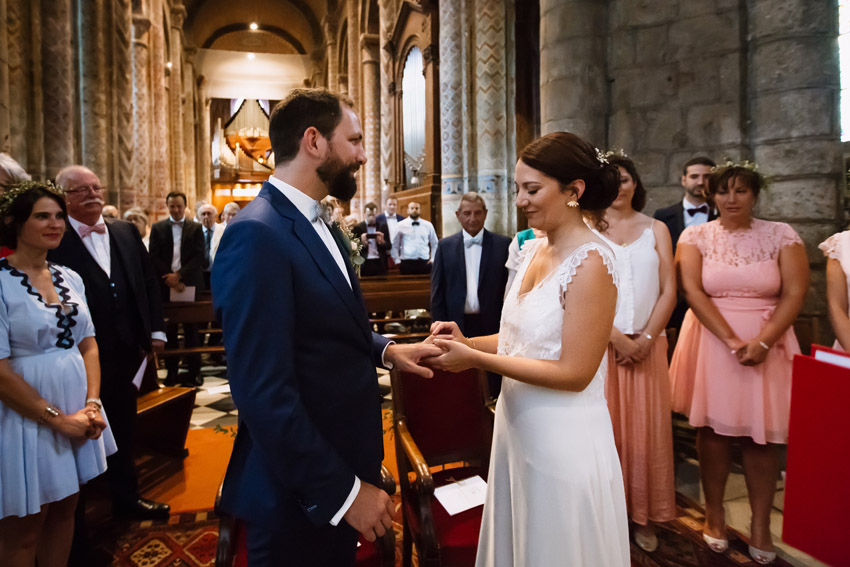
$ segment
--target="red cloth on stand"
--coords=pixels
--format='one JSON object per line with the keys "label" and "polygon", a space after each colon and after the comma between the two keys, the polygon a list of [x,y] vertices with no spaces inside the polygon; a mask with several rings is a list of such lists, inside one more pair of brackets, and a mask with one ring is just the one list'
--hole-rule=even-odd
{"label": "red cloth on stand", "polygon": [[[846,416],[850,401],[850,369],[802,355],[798,355],[794,358],[782,540],[834,567],[850,567],[850,557],[847,552],[846,534],[850,532],[850,516],[846,513],[850,502],[850,484],[846,481],[850,463],[850,430]],[[847,358],[848,354],[814,344],[812,354],[821,349]]]}

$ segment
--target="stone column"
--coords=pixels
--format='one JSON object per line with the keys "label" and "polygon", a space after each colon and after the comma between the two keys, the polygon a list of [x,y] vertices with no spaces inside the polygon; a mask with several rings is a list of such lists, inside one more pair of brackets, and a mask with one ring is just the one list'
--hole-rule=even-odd
{"label": "stone column", "polygon": [[327,89],[337,93],[339,88],[338,77],[338,65],[336,45],[336,36],[337,28],[335,19],[328,13],[323,22],[323,28],[325,39],[325,46],[327,66]]}
{"label": "stone column", "polygon": [[41,106],[40,91],[40,74],[38,81],[38,97],[35,96],[35,61],[40,62],[40,40],[33,40],[35,26],[31,25],[32,12],[39,12],[39,3],[32,4],[27,0],[6,0],[6,18],[8,38],[8,68],[10,153],[30,173],[36,173],[36,167],[41,164],[43,137],[43,132],[40,124],[31,123],[36,108],[40,111]]}
{"label": "stone column", "polygon": [[75,162],[74,72],[72,46],[72,19],[71,0],[41,0],[41,82],[43,106],[44,158],[44,170],[33,173],[37,176],[44,175],[51,178],[63,167]]}
{"label": "stone column", "polygon": [[[169,154],[170,116],[167,84],[170,80],[171,72],[165,65],[170,56],[166,51],[165,34],[169,31],[154,19],[151,31],[151,83],[150,88],[152,105],[151,110],[151,199],[150,210],[153,216],[166,212],[165,197],[172,187]],[[159,219],[151,218],[151,222]]]}
{"label": "stone column", "polygon": [[503,0],[476,0],[475,67],[475,127],[477,147],[478,190],[487,204],[488,212],[487,225],[491,230],[506,234],[509,223],[507,213],[507,166],[508,162],[507,145],[508,138],[513,132],[513,126],[509,127],[509,120],[513,121],[513,117],[509,116],[507,62],[506,8]]}
{"label": "stone column", "polygon": [[79,43],[81,114],[81,162],[95,173],[108,188],[109,193],[105,197],[108,203],[117,204],[117,188],[113,171],[114,162],[110,158],[114,149],[113,141],[109,136],[109,117],[111,109],[110,84],[107,78],[109,67],[108,54],[115,55],[109,38],[105,0],[91,0],[79,9],[80,28]]}
{"label": "stone column", "polygon": [[135,199],[136,205],[147,209],[151,208],[151,162],[152,158],[150,133],[151,129],[150,120],[151,97],[149,32],[151,25],[150,20],[140,15],[133,15],[133,151],[135,166],[133,172],[133,185],[135,192]]}
{"label": "stone column", "polygon": [[379,4],[380,54],[380,106],[380,164],[381,202],[378,209],[383,210],[383,204],[391,191],[390,182],[393,178],[394,125],[393,120],[393,99],[394,95],[393,58],[392,51],[388,44],[391,37],[394,15],[390,0],[379,0]]}
{"label": "stone column", "polygon": [[458,231],[460,227],[455,215],[462,194],[470,190],[469,183],[468,136],[472,133],[469,129],[468,82],[468,52],[466,41],[468,34],[466,13],[469,8],[465,0],[454,2],[440,2],[439,7],[439,49],[442,57],[440,79],[441,157],[442,186],[441,191],[443,234],[448,235]]}
{"label": "stone column", "polygon": [[169,141],[171,168],[171,191],[185,192],[186,188],[184,176],[185,158],[183,150],[183,48],[182,33],[183,23],[187,14],[185,8],[179,0],[173,6],[171,10],[170,30],[164,30],[169,34],[171,71],[170,75],[169,86],[170,128],[168,133]]}
{"label": "stone column", "polygon": [[211,134],[210,101],[207,82],[205,76],[200,76],[197,81],[198,87],[198,93],[199,139],[197,152],[198,160],[198,197],[212,203],[211,184]]}
{"label": "stone column", "polygon": [[9,81],[8,38],[6,0],[0,0],[0,151],[7,152],[10,150],[10,103],[9,98],[10,94]]}
{"label": "stone column", "polygon": [[131,0],[112,0],[113,15],[112,46],[112,138],[114,145],[111,154],[113,165],[113,183],[118,195],[117,203],[122,211],[136,205],[135,187],[133,186],[135,163],[134,157],[133,108],[133,54],[134,48],[132,42],[133,28]]}
{"label": "stone column", "polygon": [[608,105],[606,67],[607,53],[606,42],[607,26],[596,24],[606,20],[608,3],[594,0],[540,0],[540,75],[541,131],[545,133],[562,130],[573,132],[601,146],[606,144],[606,117]]}
{"label": "stone column", "polygon": [[360,68],[360,49],[359,32],[360,26],[358,10],[359,0],[346,0],[348,52],[348,96],[354,101],[355,107],[358,111],[361,109]]}
{"label": "stone column", "polygon": [[197,127],[196,121],[197,115],[195,103],[197,94],[195,84],[194,55],[197,49],[191,48],[184,48],[184,55],[183,80],[181,91],[183,126],[183,138],[182,143],[184,158],[184,168],[183,175],[186,191],[192,201],[203,198],[198,190],[197,181],[196,131]]}
{"label": "stone column", "polygon": [[[769,189],[759,197],[758,214],[764,218],[790,222],[806,242],[809,258],[816,267],[812,275],[813,289],[823,289],[823,255],[815,246],[841,226],[842,158],[838,102],[840,94],[838,51],[835,47],[837,15],[835,2],[828,0],[751,0],[748,19],[751,57],[749,84],[751,120],[751,141],[754,158],[762,170],[773,179]],[[823,293],[811,293],[803,312],[825,314]]]}
{"label": "stone column", "polygon": [[365,179],[362,206],[369,202],[373,202],[379,206],[379,211],[382,211],[381,200],[381,165],[380,146],[381,136],[380,97],[381,93],[378,44],[379,40],[378,36],[364,34],[361,38],[363,65],[363,119],[364,143],[368,161],[365,166],[364,179]]}

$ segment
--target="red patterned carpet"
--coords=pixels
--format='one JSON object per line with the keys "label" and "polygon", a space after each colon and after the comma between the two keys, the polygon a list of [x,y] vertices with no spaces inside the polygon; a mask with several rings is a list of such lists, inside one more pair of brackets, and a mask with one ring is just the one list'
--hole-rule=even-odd
{"label": "red patterned carpet", "polygon": [[[211,511],[172,516],[168,522],[140,522],[118,525],[109,530],[100,531],[95,545],[96,566],[129,567],[205,567],[214,565],[218,530],[218,520]],[[679,518],[658,528],[659,547],[654,553],[646,553],[632,543],[631,557],[632,567],[754,567],[758,565],[747,556],[747,543],[735,532],[730,530],[730,550],[722,555],[715,554],[706,547],[700,535],[702,512],[695,504],[679,496]],[[400,514],[396,513],[396,566],[401,566],[401,535]],[[773,565],[777,567],[790,567],[787,562],[777,559]],[[417,564],[414,550],[414,565]]]}

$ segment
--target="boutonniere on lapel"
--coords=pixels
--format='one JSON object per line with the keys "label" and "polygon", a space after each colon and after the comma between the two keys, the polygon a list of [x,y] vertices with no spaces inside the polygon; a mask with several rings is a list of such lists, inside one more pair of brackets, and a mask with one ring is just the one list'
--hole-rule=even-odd
{"label": "boutonniere on lapel", "polygon": [[332,226],[334,230],[339,236],[349,254],[349,258],[357,275],[360,276],[360,267],[365,262],[365,258],[360,254],[363,247],[362,241],[356,237],[347,224],[333,221]]}

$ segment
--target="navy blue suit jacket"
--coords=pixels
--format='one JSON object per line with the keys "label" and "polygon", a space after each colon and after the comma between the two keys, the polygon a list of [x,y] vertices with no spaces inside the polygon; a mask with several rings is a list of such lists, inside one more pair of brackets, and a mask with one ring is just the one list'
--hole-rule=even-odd
{"label": "navy blue suit jacket", "polygon": [[276,188],[267,182],[254,200],[228,225],[217,252],[211,278],[216,313],[222,323],[232,397],[239,411],[239,427],[224,484],[221,505],[236,516],[297,539],[299,533],[327,525],[351,492],[356,474],[362,481],[378,484],[383,453],[381,412],[375,368],[388,341],[371,331],[356,275],[345,256],[352,290],[329,251],[301,212]]}
{"label": "navy blue suit jacket", "polygon": [[[377,215],[376,220],[377,222],[382,223],[381,222],[386,224],[387,222],[387,218],[385,213],[380,213],[382,214]],[[396,214],[396,219],[398,222],[403,221],[405,217],[399,214]]]}
{"label": "navy blue suit jacket", "polygon": [[[440,240],[433,265],[431,281],[431,311],[433,320],[455,321],[464,333],[464,309],[466,298],[466,269],[463,236],[462,231]],[[482,328],[487,333],[497,333],[499,329],[500,319],[508,273],[505,265],[508,255],[508,249],[511,239],[505,236],[490,232],[484,229],[481,259],[479,271],[478,295]]]}

